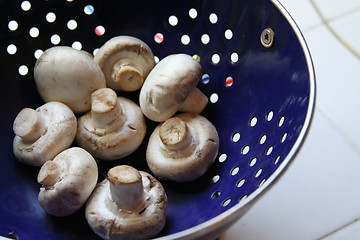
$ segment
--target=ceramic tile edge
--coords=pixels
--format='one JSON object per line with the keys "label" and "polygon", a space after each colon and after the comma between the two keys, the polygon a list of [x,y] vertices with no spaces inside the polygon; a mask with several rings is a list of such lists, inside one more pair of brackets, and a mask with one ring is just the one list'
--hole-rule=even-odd
{"label": "ceramic tile edge", "polygon": [[313,30],[320,26],[324,25],[337,40],[349,51],[357,58],[360,59],[360,53],[350,45],[347,41],[343,39],[331,25],[330,22],[334,21],[353,13],[360,11],[360,7],[351,10],[346,12],[330,18],[326,18],[314,0],[309,0],[309,1],[313,8],[320,18],[322,22],[322,24],[317,25],[308,29],[304,30],[305,31]]}
{"label": "ceramic tile edge", "polygon": [[352,14],[358,11],[360,11],[360,5],[350,10],[345,11],[329,17],[325,17],[325,14],[320,9],[319,4],[317,4],[315,0],[308,0],[311,5],[312,5],[313,9],[317,12],[319,17],[324,21],[330,22],[333,21],[337,20],[350,14]]}
{"label": "ceramic tile edge", "polygon": [[327,121],[339,134],[354,150],[356,153],[360,155],[360,146],[343,128],[334,121],[332,119],[326,112],[322,109],[321,104],[320,105],[318,101],[316,107],[316,111],[324,117]]}
{"label": "ceramic tile edge", "polygon": [[334,230],[323,236],[318,239],[321,240],[326,240],[335,236],[340,233],[340,232],[345,231],[350,227],[356,224],[359,224],[360,222],[360,218],[357,218],[344,225]]}

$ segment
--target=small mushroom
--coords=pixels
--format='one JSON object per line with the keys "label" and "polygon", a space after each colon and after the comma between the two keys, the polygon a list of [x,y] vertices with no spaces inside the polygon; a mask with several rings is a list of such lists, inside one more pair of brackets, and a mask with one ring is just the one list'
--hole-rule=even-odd
{"label": "small mushroom", "polygon": [[208,103],[208,99],[200,90],[196,88],[201,76],[201,65],[192,57],[186,54],[174,54],[166,57],[157,64],[149,74],[141,90],[139,100],[141,108],[145,116],[151,120],[158,122],[162,122],[171,117],[178,111],[197,113],[201,113]]}
{"label": "small mushroom", "polygon": [[106,42],[96,53],[94,57],[95,62],[97,62],[103,71],[107,82],[107,86],[115,90],[130,91],[135,91],[141,88],[145,79],[155,64],[154,56],[149,46],[144,42],[137,38],[128,36],[117,36]]}
{"label": "small mushroom", "polygon": [[71,146],[76,134],[77,126],[77,121],[75,116],[71,109],[63,103],[57,102],[48,102],[41,106],[35,110],[30,108],[25,108],[20,111],[14,121],[13,128],[15,135],[13,142],[13,151],[16,158],[20,161],[26,164],[36,166],[42,166],[47,160],[52,159],[59,153]]}
{"label": "small mushroom", "polygon": [[160,182],[148,173],[141,171],[127,165],[121,165],[110,169],[108,172],[108,177],[97,186],[87,203],[85,211],[85,215],[89,225],[95,233],[104,239],[117,240],[126,240],[149,239],[155,236],[163,229],[166,220],[167,198],[165,191]]}
{"label": "small mushroom", "polygon": [[52,160],[47,161],[41,168],[38,175],[37,180],[42,186],[39,193],[38,198],[41,207],[48,213],[55,216],[67,216],[79,210],[85,203],[96,186],[98,175],[98,170],[97,165],[93,157],[88,152],[81,148],[77,147],[72,147],[60,153]]}
{"label": "small mushroom", "polygon": [[106,83],[104,75],[100,68],[95,62],[89,53],[69,47],[63,46],[55,46],[45,51],[36,62],[34,69],[34,76],[36,85],[39,93],[44,101],[57,101],[62,102],[69,106],[76,114],[87,112],[90,108],[90,96],[93,91],[106,86]]}
{"label": "small mushroom", "polygon": [[134,152],[140,145],[145,137],[146,129],[145,119],[140,108],[137,104],[126,98],[117,96],[114,90],[107,88],[103,88],[93,92],[91,99],[91,111],[87,113],[78,119],[78,128],[76,136],[76,142],[82,147],[91,153],[95,157],[105,160],[113,160],[122,158]]}
{"label": "small mushroom", "polygon": [[146,153],[146,157],[148,165],[153,174],[159,178],[181,182],[186,182],[194,180],[203,175],[210,167],[213,163],[217,155],[219,146],[219,138],[216,130],[212,123],[202,116],[197,114],[189,113],[183,113],[170,118],[163,123],[156,127],[150,137]]}

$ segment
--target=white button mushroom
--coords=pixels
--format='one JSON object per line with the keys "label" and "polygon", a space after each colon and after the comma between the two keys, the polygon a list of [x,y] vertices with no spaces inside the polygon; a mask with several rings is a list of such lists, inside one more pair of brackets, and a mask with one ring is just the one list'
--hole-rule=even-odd
{"label": "white button mushroom", "polygon": [[20,161],[28,165],[39,166],[43,165],[47,160],[52,159],[59,153],[71,146],[76,134],[77,126],[77,122],[76,117],[69,107],[62,103],[58,102],[48,102],[41,106],[35,110],[30,108],[25,108],[20,111],[14,121],[13,128],[15,135],[13,142],[13,151],[16,158]]}
{"label": "white button mushroom", "polygon": [[114,160],[122,158],[134,152],[140,145],[145,137],[146,129],[145,119],[140,108],[137,104],[126,98],[117,96],[114,90],[107,88],[97,89],[92,95],[91,106],[91,111],[87,113],[78,119],[78,130],[76,136],[76,142],[82,147],[91,153],[95,157],[105,160]]}
{"label": "white button mushroom", "polygon": [[115,90],[131,91],[135,91],[141,88],[146,77],[155,64],[154,56],[149,46],[144,42],[137,38],[128,36],[117,36],[106,42],[96,53],[94,57],[95,62],[97,62],[103,71],[107,82],[107,86]]}
{"label": "white button mushroom", "polygon": [[42,185],[38,197],[39,202],[42,208],[48,213],[55,216],[67,216],[79,210],[85,203],[90,196],[96,185],[98,176],[98,170],[97,165],[93,157],[88,152],[81,148],[77,147],[72,147],[60,153],[52,160],[47,161],[40,169],[37,180]]}
{"label": "white button mushroom", "polygon": [[86,218],[91,229],[97,234],[104,239],[128,240],[145,239],[149,239],[157,234],[163,229],[166,220],[167,200],[166,194],[160,182],[155,179],[154,177],[147,173],[126,165],[121,165],[110,169],[108,173],[108,177],[97,186],[87,203],[85,211]]}
{"label": "white button mushroom", "polygon": [[208,99],[200,90],[196,88],[201,76],[201,65],[197,61],[187,54],[174,54],[166,57],[157,64],[149,74],[141,90],[139,100],[140,106],[145,116],[151,120],[159,122],[164,121],[174,115],[177,111],[197,113],[201,113],[208,103]]}
{"label": "white button mushroom", "polygon": [[183,113],[170,118],[163,123],[156,127],[150,137],[146,153],[146,157],[148,165],[153,174],[159,178],[171,180],[179,182],[185,182],[195,180],[204,174],[210,167],[213,163],[217,155],[219,146],[219,138],[216,130],[212,123],[202,116],[197,114],[189,113]]}
{"label": "white button mushroom", "polygon": [[75,113],[84,113],[90,109],[90,96],[93,91],[106,86],[106,83],[104,75],[100,68],[95,62],[89,53],[69,47],[63,46],[56,46],[45,51],[36,62],[34,69],[34,76],[36,85],[39,93],[45,102],[52,101],[57,101],[62,102],[69,106]]}

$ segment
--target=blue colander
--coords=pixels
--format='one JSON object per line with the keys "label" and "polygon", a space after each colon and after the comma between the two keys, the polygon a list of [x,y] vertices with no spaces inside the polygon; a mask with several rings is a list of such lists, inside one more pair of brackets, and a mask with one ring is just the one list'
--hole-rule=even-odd
{"label": "blue colander", "polygon": [[[0,235],[21,239],[99,239],[88,226],[82,209],[71,216],[60,218],[47,215],[38,204],[37,197],[40,186],[36,180],[39,168],[27,166],[16,160],[12,151],[13,130],[12,124],[18,112],[25,107],[36,108],[44,103],[36,91],[33,76],[33,68],[36,60],[44,50],[55,45],[66,45],[92,53],[108,40],[116,35],[130,35],[140,38],[150,46],[158,61],[172,53],[188,53],[201,62],[203,73],[198,87],[209,97],[209,104],[203,113],[217,128],[220,138],[219,153],[214,164],[206,174],[196,181],[182,184],[162,181],[169,197],[167,224],[157,239],[214,239],[244,214],[279,177],[285,170],[294,157],[304,139],[311,120],[315,102],[315,78],[311,57],[303,36],[293,20],[280,3],[275,0],[153,0],[149,1],[51,0],[0,0],[0,59],[3,66],[0,71],[1,107],[0,142]],[[109,163],[99,162],[99,180],[103,180],[109,168],[119,164],[129,164],[142,170],[149,171],[145,162],[145,152],[147,138],[138,151],[125,159]],[[120,94],[137,101],[138,92]],[[156,124],[148,121],[149,132]]]}

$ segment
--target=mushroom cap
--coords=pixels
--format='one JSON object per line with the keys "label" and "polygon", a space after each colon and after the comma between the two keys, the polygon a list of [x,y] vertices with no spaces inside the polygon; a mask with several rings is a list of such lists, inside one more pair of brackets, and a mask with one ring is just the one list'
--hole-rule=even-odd
{"label": "mushroom cap", "polygon": [[[36,166],[42,166],[47,161],[53,158],[62,151],[70,147],[74,140],[77,128],[77,121],[76,117],[69,107],[62,103],[58,102],[48,102],[36,109],[36,113],[41,117],[45,125],[44,132],[40,133],[40,138],[30,142],[25,141],[19,136],[15,135],[13,142],[13,151],[16,158],[20,161],[26,164]],[[16,125],[17,119],[15,119],[14,125]],[[31,117],[29,121],[32,121],[33,117]],[[17,118],[21,115],[20,112]]]}
{"label": "mushroom cap", "polygon": [[[142,86],[143,82],[155,64],[155,61],[153,53],[149,46],[144,42],[137,38],[129,36],[118,36],[110,39],[97,51],[94,57],[94,61],[100,66],[106,78],[107,86],[115,90],[132,91],[138,90]],[[113,72],[114,67],[119,67],[124,66],[129,67],[127,72],[128,76],[121,76],[128,79],[130,81],[120,82],[122,81],[117,82]],[[132,81],[131,77],[135,77],[136,80]],[[118,64],[118,66],[114,65]]]}
{"label": "mushroom cap", "polygon": [[[211,122],[201,115],[190,113],[184,113],[173,116],[173,118],[180,118],[186,125],[188,129],[187,134],[191,135],[189,147],[186,149],[182,147],[178,150],[170,149],[165,147],[159,133],[162,125],[166,124],[171,118],[156,127],[150,137],[147,148],[146,153],[147,164],[154,175],[160,178],[180,182],[186,182],[194,180],[200,177],[208,170],[215,160],[218,152],[219,144],[219,137],[215,128]],[[169,141],[173,145],[178,144],[176,140]],[[178,129],[182,128],[181,125]]]}
{"label": "mushroom cap", "polygon": [[121,106],[123,114],[125,117],[125,121],[121,127],[116,131],[107,133],[105,128],[102,132],[102,130],[95,128],[92,122],[91,113],[89,112],[78,119],[78,127],[76,137],[76,143],[91,153],[95,157],[105,160],[114,160],[122,158],[131,154],[141,145],[146,133],[146,125],[145,118],[139,106],[129,99],[122,97],[118,97],[118,101]]}
{"label": "mushroom cap", "polygon": [[75,212],[83,206],[91,194],[96,185],[98,176],[98,170],[97,165],[93,157],[88,152],[81,148],[77,147],[72,147],[58,154],[52,161],[48,161],[40,170],[38,177],[38,182],[41,183],[48,175],[55,171],[58,171],[58,181],[56,181],[50,186],[41,186],[38,198],[41,207],[48,213],[55,216],[66,216]]}
{"label": "mushroom cap", "polygon": [[157,64],[149,74],[144,83],[140,93],[139,101],[141,109],[146,117],[153,121],[162,122],[174,115],[178,111],[182,104],[199,82],[201,75],[201,65],[193,58],[189,55],[185,54],[174,54],[166,57]]}
{"label": "mushroom cap", "polygon": [[92,92],[99,88],[105,87],[106,83],[104,75],[97,63],[93,59],[90,54],[84,51],[65,46],[56,46],[46,50],[36,62],[34,69],[34,76],[36,85],[39,93],[44,101],[57,101],[62,102],[69,106],[75,113],[84,113],[90,109],[90,96]]}
{"label": "mushroom cap", "polygon": [[166,194],[160,182],[148,173],[141,171],[140,172],[145,194],[148,196],[145,203],[145,208],[139,211],[128,211],[119,209],[113,200],[110,193],[110,182],[106,179],[99,184],[98,185],[89,199],[86,206],[85,215],[89,225],[95,233],[104,239],[117,240],[127,240],[148,239],[156,235],[163,229],[166,220],[167,200]]}

